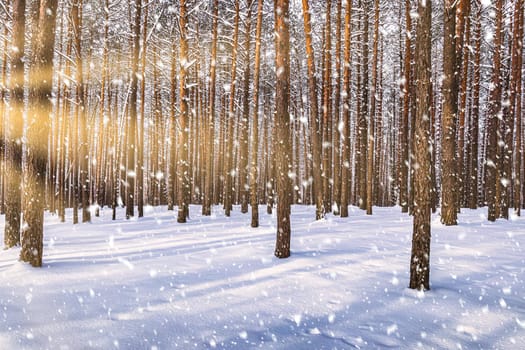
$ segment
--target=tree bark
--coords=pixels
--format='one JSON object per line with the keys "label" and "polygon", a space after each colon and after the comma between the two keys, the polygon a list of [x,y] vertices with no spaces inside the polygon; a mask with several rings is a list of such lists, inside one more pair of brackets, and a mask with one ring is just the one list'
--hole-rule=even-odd
{"label": "tree bark", "polygon": [[347,0],[344,25],[345,30],[344,35],[345,48],[344,53],[343,93],[343,121],[342,129],[343,137],[341,179],[341,206],[340,217],[348,217],[349,193],[351,188],[350,183],[351,179],[349,175],[349,170],[351,166],[350,157],[350,112],[351,96],[350,92],[351,78],[351,30],[352,2]]}
{"label": "tree bark", "polygon": [[250,197],[252,216],[251,223],[251,227],[259,227],[258,194],[258,156],[259,134],[259,90],[260,70],[261,48],[262,23],[263,15],[263,0],[258,0],[256,32],[255,58],[254,77],[253,107],[252,128],[252,148],[251,159],[250,188],[251,192]]}
{"label": "tree bark", "polygon": [[179,149],[180,151],[178,159],[177,172],[178,187],[177,191],[178,201],[178,213],[177,222],[181,223],[185,223],[189,214],[190,182],[188,151],[189,150],[188,137],[189,116],[188,105],[189,96],[186,82],[188,65],[188,41],[187,34],[188,30],[187,5],[186,0],[180,0],[180,7],[179,23],[180,29],[179,76],[179,93],[180,99],[179,104]]}
{"label": "tree bark", "polygon": [[342,14],[342,0],[337,0],[336,25],[336,36],[335,61],[336,77],[334,97],[334,110],[335,124],[333,142],[333,162],[334,166],[333,173],[333,215],[340,215],[341,199],[341,173],[342,169],[341,162],[341,137],[345,132],[339,128],[341,126],[345,127],[340,122],[341,87],[341,49],[342,43],[341,36]]}
{"label": "tree bark", "polygon": [[331,212],[332,178],[332,153],[333,149],[332,136],[332,128],[333,120],[331,99],[332,95],[332,76],[331,72],[332,68],[331,41],[331,0],[326,0],[326,20],[324,38],[323,73],[322,106],[323,120],[322,124],[323,128],[323,140],[322,144],[323,156],[322,164],[323,184],[323,203],[325,213]]}
{"label": "tree bark", "polygon": [[232,209],[233,196],[234,178],[235,173],[233,165],[234,155],[233,148],[235,113],[235,102],[236,82],[237,60],[238,47],[239,25],[240,20],[239,7],[239,0],[235,0],[235,13],[232,55],[231,76],[231,81],[229,95],[229,105],[227,119],[228,117],[227,146],[227,150],[225,155],[226,159],[225,177],[226,177],[224,196],[225,215],[229,217]]}
{"label": "tree bark", "polygon": [[410,1],[405,1],[405,18],[406,22],[405,35],[404,77],[402,87],[403,110],[400,133],[400,149],[401,157],[399,166],[400,170],[399,179],[399,204],[402,208],[402,212],[408,212],[409,207],[408,188],[409,155],[408,148],[409,150],[408,136],[409,132],[410,96],[411,72],[412,52],[411,48],[412,42],[411,35],[412,29],[412,25]]}
{"label": "tree bark", "polygon": [[276,77],[275,138],[273,143],[276,148],[276,163],[278,200],[277,211],[277,235],[274,255],[279,258],[286,258],[290,256],[291,225],[290,218],[292,196],[291,185],[291,180],[288,175],[291,170],[292,162],[292,158],[290,140],[290,121],[289,110],[290,88],[290,46],[289,23],[289,0],[275,0],[275,45],[276,53],[275,57]]}
{"label": "tree bark", "polygon": [[27,139],[26,158],[26,171],[24,175],[24,194],[25,198],[24,217],[26,227],[22,233],[20,259],[29,263],[34,267],[42,267],[45,200],[45,191],[46,171],[48,156],[48,137],[50,129],[50,116],[52,109],[53,58],[55,39],[57,0],[41,0],[38,21],[38,34],[34,41],[32,50],[34,59],[30,87],[31,85],[29,100],[30,109],[27,115],[26,134]]}
{"label": "tree bark", "polygon": [[309,122],[310,128],[310,134],[312,141],[312,165],[313,185],[316,208],[316,220],[321,220],[324,216],[324,211],[322,189],[321,164],[321,137],[319,127],[319,119],[317,92],[317,86],[315,68],[315,57],[312,42],[312,34],[310,14],[308,0],[302,0],[302,5],[304,21],[304,26],[306,50],[308,75],[308,82],[310,105],[310,118]]}
{"label": "tree bark", "polygon": [[216,88],[217,47],[218,31],[218,10],[219,2],[218,0],[214,0],[213,5],[212,45],[211,52],[209,96],[208,97],[209,101],[207,133],[208,138],[207,143],[205,188],[203,202],[202,214],[206,216],[211,215],[211,207],[213,191],[213,180],[214,176],[213,167],[213,161],[215,129],[215,110]]}
{"label": "tree bark", "polygon": [[137,210],[139,218],[144,216],[144,157],[144,151],[145,113],[145,90],[147,57],[148,9],[151,4],[149,4],[144,7],[144,11],[142,29],[142,46],[140,52],[141,57],[140,102],[140,122],[137,129],[137,188]]}
{"label": "tree bark", "polygon": [[419,166],[415,167],[415,179],[414,184],[415,196],[413,226],[413,235],[409,287],[413,289],[426,290],[430,289],[429,276],[430,266],[429,262],[430,256],[431,226],[431,207],[430,203],[431,189],[430,173],[431,161],[430,152],[431,148],[430,137],[430,116],[431,96],[430,92],[431,80],[431,0],[418,0],[418,12],[419,18],[416,30],[417,39],[415,57],[417,57],[416,74],[417,81],[416,100],[415,161]]}
{"label": "tree bark", "polygon": [[379,0],[375,0],[373,44],[372,61],[372,86],[370,90],[370,109],[369,118],[367,158],[367,180],[366,189],[367,193],[366,198],[366,209],[367,215],[371,215],[374,196],[374,173],[375,147],[375,139],[376,100],[376,91],[378,83],[377,81],[378,61],[379,24]]}
{"label": "tree bark", "polygon": [[242,104],[243,108],[239,128],[240,135],[239,140],[239,187],[241,207],[241,213],[247,213],[250,194],[249,187],[249,182],[247,177],[248,173],[248,157],[249,143],[248,136],[249,132],[250,110],[249,98],[250,78],[250,71],[251,57],[250,50],[251,28],[251,17],[253,0],[249,0],[248,3],[247,15],[245,19],[245,57],[243,77],[244,86],[243,87]]}
{"label": "tree bark", "polygon": [[6,161],[5,184],[6,191],[5,206],[5,212],[4,245],[6,249],[20,244],[21,213],[22,211],[21,196],[22,172],[22,143],[24,120],[24,81],[25,29],[25,14],[26,0],[14,0],[13,9],[12,43],[13,49],[11,54],[10,101],[10,113],[8,114],[7,122],[5,150]]}
{"label": "tree bark", "polygon": [[137,150],[137,128],[138,120],[137,111],[138,89],[139,60],[140,48],[141,21],[142,5],[142,0],[135,0],[135,13],[133,29],[133,43],[131,75],[131,82],[129,102],[129,121],[126,146],[127,146],[127,166],[126,177],[127,187],[126,210],[126,218],[129,219],[134,216],[135,194],[136,190],[137,164],[136,158]]}
{"label": "tree bark", "polygon": [[514,213],[519,217],[521,213],[521,204],[523,199],[521,197],[521,182],[522,138],[522,108],[521,104],[522,98],[521,94],[522,88],[522,68],[523,52],[523,32],[524,0],[518,0],[515,2],[514,15],[514,22],[512,48],[511,68],[510,103],[510,115],[515,125],[514,154],[510,155],[510,159],[514,159],[513,186],[513,201]]}
{"label": "tree bark", "polygon": [[446,225],[457,225],[457,202],[458,188],[456,148],[456,130],[458,106],[458,83],[456,71],[457,67],[456,56],[456,42],[455,38],[456,28],[456,2],[453,0],[445,0],[444,27],[443,62],[443,96],[442,119],[442,129],[443,133],[441,142],[442,154],[442,181],[441,222]]}
{"label": "tree bark", "polygon": [[479,4],[476,15],[475,44],[474,53],[473,78],[472,107],[470,115],[469,142],[470,149],[469,151],[470,159],[469,170],[470,178],[468,182],[469,184],[469,209],[476,209],[478,206],[478,179],[479,175],[478,154],[479,123],[480,103],[480,91],[481,69],[481,33],[482,29],[481,16],[482,8]]}
{"label": "tree bark", "polygon": [[498,216],[499,202],[497,198],[499,185],[498,180],[498,167],[500,163],[498,153],[498,132],[499,126],[498,117],[501,113],[501,97],[502,93],[501,80],[501,54],[502,32],[502,0],[496,0],[495,8],[496,14],[496,26],[494,36],[494,46],[492,80],[492,84],[489,93],[489,101],[486,155],[485,171],[486,179],[485,183],[486,189],[486,199],[488,206],[488,215],[487,217],[489,221],[495,221]]}

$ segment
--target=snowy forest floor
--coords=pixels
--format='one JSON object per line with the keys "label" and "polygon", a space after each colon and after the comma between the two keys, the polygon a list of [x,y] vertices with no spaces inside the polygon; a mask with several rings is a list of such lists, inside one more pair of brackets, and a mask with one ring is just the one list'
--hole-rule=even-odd
{"label": "snowy forest floor", "polygon": [[[224,217],[221,208],[215,207],[212,217],[201,217],[199,206],[191,206],[189,223],[176,224],[176,212],[168,212],[165,207],[148,207],[144,218],[126,221],[121,210],[117,221],[111,221],[111,210],[105,208],[91,224],[72,225],[69,211],[66,225],[59,223],[57,217],[46,214],[44,253],[44,268],[36,269],[18,261],[19,249],[0,250],[0,349],[277,349],[525,349],[525,217],[516,217],[491,223],[486,220],[486,208],[475,210],[462,209],[457,227],[441,226],[438,215],[433,215],[431,255],[431,290],[425,293],[408,290],[412,219],[398,208],[375,208],[372,217],[353,207],[349,217],[344,219],[330,215],[323,221],[314,221],[314,207],[294,206],[292,210],[292,257],[280,261],[273,257],[276,220],[261,207],[261,228],[254,229],[249,226],[250,214],[241,214],[236,206],[230,218]],[[0,228],[3,233],[4,218],[0,217]]]}

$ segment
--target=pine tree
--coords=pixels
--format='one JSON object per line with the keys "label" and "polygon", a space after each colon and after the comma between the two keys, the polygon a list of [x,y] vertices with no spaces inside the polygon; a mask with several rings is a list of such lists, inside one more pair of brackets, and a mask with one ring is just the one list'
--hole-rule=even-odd
{"label": "pine tree", "polygon": [[187,5],[186,0],[180,0],[180,7],[179,21],[180,31],[179,74],[179,101],[180,105],[179,110],[179,154],[177,168],[177,173],[178,187],[177,191],[178,201],[178,211],[177,222],[181,223],[185,223],[189,213],[190,185],[189,162],[188,156],[189,146],[188,134],[189,120],[188,102],[189,98],[186,80],[188,75],[188,18]]}
{"label": "pine tree", "polygon": [[12,46],[17,50],[12,50],[11,59],[11,80],[10,84],[11,96],[11,108],[6,125],[7,123],[5,150],[6,162],[5,185],[6,191],[4,241],[4,246],[7,248],[20,244],[21,210],[22,144],[24,121],[24,84],[25,26],[25,16],[26,0],[14,0],[13,5],[13,9]]}
{"label": "pine tree", "polygon": [[456,50],[456,10],[457,2],[453,0],[445,0],[444,29],[443,60],[443,97],[442,120],[442,127],[443,133],[441,142],[442,154],[442,181],[441,222],[446,225],[457,225],[457,211],[458,179],[456,151],[456,130],[458,106],[458,86],[457,73]]}
{"label": "pine tree", "polygon": [[250,174],[250,198],[252,214],[251,227],[259,227],[258,196],[258,184],[257,180],[258,176],[258,165],[259,123],[259,89],[260,71],[261,49],[262,19],[263,21],[263,0],[258,0],[257,13],[256,35],[255,56],[254,79],[253,108],[254,106],[252,121],[252,148]]}
{"label": "pine tree", "polygon": [[416,92],[415,157],[415,186],[412,251],[410,267],[410,283],[409,287],[413,289],[426,290],[430,289],[429,276],[430,267],[431,215],[430,197],[431,193],[430,170],[431,164],[430,121],[431,93],[430,95],[431,77],[431,0],[418,0],[418,12],[419,18],[416,29],[416,52],[415,56],[417,60],[416,68],[417,88]]}
{"label": "pine tree", "polygon": [[39,16],[33,18],[39,29],[32,43],[33,59],[30,80],[29,110],[27,115],[26,134],[27,141],[26,156],[26,171],[24,175],[24,194],[25,198],[24,219],[27,227],[22,233],[20,259],[36,267],[42,267],[45,197],[45,190],[46,172],[48,157],[48,138],[50,127],[50,115],[52,111],[53,53],[54,53],[56,20],[57,0],[40,0]]}
{"label": "pine tree", "polygon": [[310,115],[309,122],[312,147],[312,171],[313,181],[314,199],[316,207],[316,220],[321,220],[324,216],[324,212],[322,186],[321,167],[321,152],[322,148],[321,141],[321,132],[319,128],[319,117],[317,91],[317,81],[315,69],[315,58],[312,41],[311,15],[308,0],[302,0],[303,17],[305,37],[306,52],[308,75],[308,84],[310,103]]}
{"label": "pine tree", "polygon": [[289,0],[275,0],[275,58],[276,76],[275,137],[273,144],[276,149],[276,162],[277,184],[278,201],[277,210],[277,234],[275,250],[275,256],[279,258],[286,258],[290,256],[291,225],[290,220],[291,203],[292,199],[291,182],[289,175],[292,164],[292,158],[290,140],[290,119],[289,110],[290,88],[290,45],[289,22]]}

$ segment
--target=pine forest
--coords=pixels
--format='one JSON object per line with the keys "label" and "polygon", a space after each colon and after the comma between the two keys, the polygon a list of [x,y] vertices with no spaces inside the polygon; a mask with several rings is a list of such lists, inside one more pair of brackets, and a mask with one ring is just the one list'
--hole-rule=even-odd
{"label": "pine forest", "polygon": [[[468,273],[497,267],[499,276],[512,266],[513,286],[482,284],[480,290],[493,288],[494,307],[511,322],[499,324],[505,336],[493,334],[489,325],[440,327],[441,338],[434,340],[432,328],[403,336],[403,326],[410,328],[410,314],[384,325],[383,338],[343,330],[361,325],[342,323],[339,313],[330,313],[324,326],[315,324],[313,314],[291,311],[289,330],[265,328],[252,338],[254,330],[232,330],[231,340],[209,329],[222,324],[205,323],[201,331],[181,327],[191,338],[151,335],[126,342],[125,338],[80,341],[64,334],[35,343],[38,332],[8,334],[18,327],[10,319],[8,291],[0,293],[0,324],[12,331],[0,332],[0,348],[57,348],[62,343],[74,348],[281,348],[295,349],[398,348],[463,348],[522,349],[525,345],[524,279],[525,220],[520,215],[525,206],[524,83],[524,0],[0,0],[0,218],[4,252],[0,252],[0,285],[17,276],[34,278],[11,291],[25,304],[28,298],[24,291],[40,274],[59,273],[72,261],[78,263],[77,279],[87,274],[80,263],[95,253],[92,264],[109,267],[112,260],[136,277],[139,262],[154,245],[179,279],[183,247],[190,243],[211,269],[219,248],[227,246],[225,235],[235,235],[227,264],[240,267],[235,250],[261,249],[261,264],[276,274],[291,263],[306,275],[324,253],[330,255],[339,275],[368,268],[373,258],[360,252],[359,246],[371,241],[384,255],[363,277],[363,286],[378,279],[408,298],[428,306],[424,295],[439,294],[453,262],[444,258],[455,248]],[[389,247],[404,256],[393,278],[388,266],[398,264]],[[509,259],[508,263],[478,262],[482,249],[492,259]],[[459,276],[450,289],[471,290],[471,281],[458,288]],[[239,276],[225,272],[214,278],[232,281]],[[192,286],[207,274],[204,270],[184,285]],[[264,279],[259,268],[248,269],[255,280]],[[126,243],[134,232],[141,232],[141,240]],[[104,306],[108,319],[123,321]],[[30,328],[30,320],[22,317],[16,322]],[[269,319],[276,323],[277,309],[271,309]],[[334,293],[342,288],[337,281],[329,289]],[[466,238],[463,251],[453,247]],[[163,269],[149,270],[152,279]],[[325,330],[340,325],[339,333]],[[263,311],[263,305],[244,309]],[[482,303],[477,294],[470,304]],[[368,325],[380,320],[370,316]]]}

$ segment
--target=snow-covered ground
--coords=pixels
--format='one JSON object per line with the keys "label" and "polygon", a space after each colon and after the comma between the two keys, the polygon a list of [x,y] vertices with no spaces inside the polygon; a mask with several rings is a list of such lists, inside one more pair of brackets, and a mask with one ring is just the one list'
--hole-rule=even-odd
{"label": "snow-covered ground", "polygon": [[[261,228],[250,229],[250,216],[241,214],[237,206],[229,219],[216,206],[213,217],[201,217],[199,206],[191,206],[189,224],[176,224],[176,213],[162,208],[147,208],[146,217],[139,220],[124,221],[122,210],[117,221],[111,221],[111,212],[107,209],[90,224],[60,224],[57,217],[46,215],[44,268],[35,269],[17,261],[19,249],[0,250],[0,349],[289,349],[525,349],[525,217],[488,223],[484,216],[487,209],[461,211],[458,227],[442,227],[438,215],[433,215],[431,257],[431,291],[423,293],[407,289],[412,227],[412,219],[396,208],[375,208],[373,217],[353,207],[347,219],[330,216],[325,220],[314,222],[314,207],[294,206],[292,212],[292,257],[282,260],[274,259],[275,219],[261,207]],[[1,233],[5,220],[0,218]]]}

